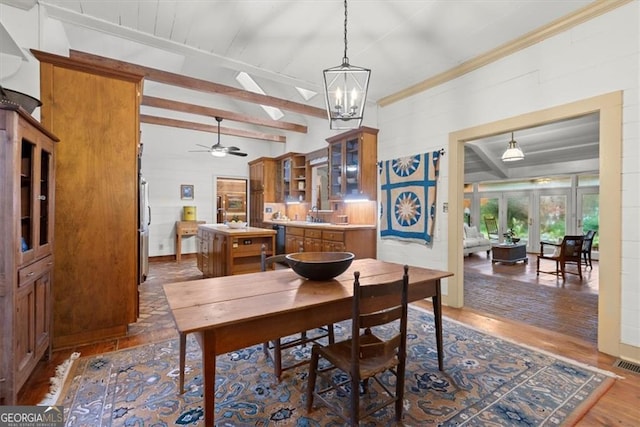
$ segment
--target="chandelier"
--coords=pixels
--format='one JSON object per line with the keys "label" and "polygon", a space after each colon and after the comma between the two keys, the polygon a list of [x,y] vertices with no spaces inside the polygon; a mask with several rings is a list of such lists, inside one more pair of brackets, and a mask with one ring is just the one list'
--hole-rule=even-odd
{"label": "chandelier", "polygon": [[352,129],[361,126],[371,70],[356,66],[350,65],[347,55],[347,1],[344,0],[344,53],[341,65],[323,70],[326,101],[326,106],[331,129]]}

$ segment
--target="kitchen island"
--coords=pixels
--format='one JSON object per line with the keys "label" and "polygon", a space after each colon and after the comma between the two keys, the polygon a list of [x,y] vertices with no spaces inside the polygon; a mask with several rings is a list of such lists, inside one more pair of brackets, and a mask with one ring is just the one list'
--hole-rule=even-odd
{"label": "kitchen island", "polygon": [[205,277],[215,277],[235,275],[260,271],[261,247],[265,245],[269,254],[274,253],[276,230],[252,227],[230,228],[224,224],[203,224],[198,226],[197,237],[197,265]]}

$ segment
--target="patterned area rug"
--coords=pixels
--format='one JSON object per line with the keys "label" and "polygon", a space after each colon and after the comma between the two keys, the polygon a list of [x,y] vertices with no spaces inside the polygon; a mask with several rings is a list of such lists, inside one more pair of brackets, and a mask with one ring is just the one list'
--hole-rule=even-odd
{"label": "patterned area rug", "polygon": [[[530,426],[571,425],[580,418],[615,381],[611,374],[482,333],[444,318],[445,371],[438,371],[432,314],[412,306],[409,312],[408,359],[406,376],[404,425]],[[199,346],[189,335],[187,354],[186,393],[178,395],[178,343],[177,339],[76,360],[58,404],[64,406],[66,426],[137,426],[202,425],[202,384]],[[276,383],[271,363],[265,358],[260,345],[217,357],[216,379],[216,426],[338,426],[344,423],[321,406],[307,415],[305,408],[307,365],[285,372],[280,383]],[[394,426],[392,408],[380,411],[368,419],[368,426]],[[336,339],[344,339],[350,332],[350,322],[336,324]],[[288,358],[308,357],[309,346],[293,349]]]}

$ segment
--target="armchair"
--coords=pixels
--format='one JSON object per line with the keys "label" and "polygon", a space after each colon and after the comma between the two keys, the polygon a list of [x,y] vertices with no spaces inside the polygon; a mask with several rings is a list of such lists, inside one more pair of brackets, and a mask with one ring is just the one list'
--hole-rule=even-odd
{"label": "armchair", "polygon": [[[540,272],[561,276],[564,281],[566,278],[566,274],[576,274],[582,279],[581,262],[584,238],[583,236],[564,236],[561,243],[540,242],[540,253],[537,257],[537,264],[536,273],[538,276]],[[544,271],[540,270],[540,259],[551,260],[555,262],[555,271]],[[546,246],[552,246],[555,248],[553,254],[545,254],[544,250]],[[566,269],[567,264],[575,264],[577,268],[574,272]]]}

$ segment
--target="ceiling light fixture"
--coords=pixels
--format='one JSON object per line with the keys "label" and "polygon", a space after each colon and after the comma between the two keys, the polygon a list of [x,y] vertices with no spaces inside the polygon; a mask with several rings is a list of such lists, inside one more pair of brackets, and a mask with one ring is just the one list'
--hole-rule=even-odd
{"label": "ceiling light fixture", "polygon": [[359,127],[362,122],[364,109],[371,70],[351,65],[347,56],[347,0],[344,0],[344,55],[341,65],[324,70],[324,86],[326,98],[326,106],[331,129],[351,129]]}
{"label": "ceiling light fixture", "polygon": [[523,160],[525,156],[523,152],[519,147],[517,143],[514,139],[514,135],[512,131],[511,135],[511,139],[506,150],[503,154],[501,159],[505,162],[509,162]]}

